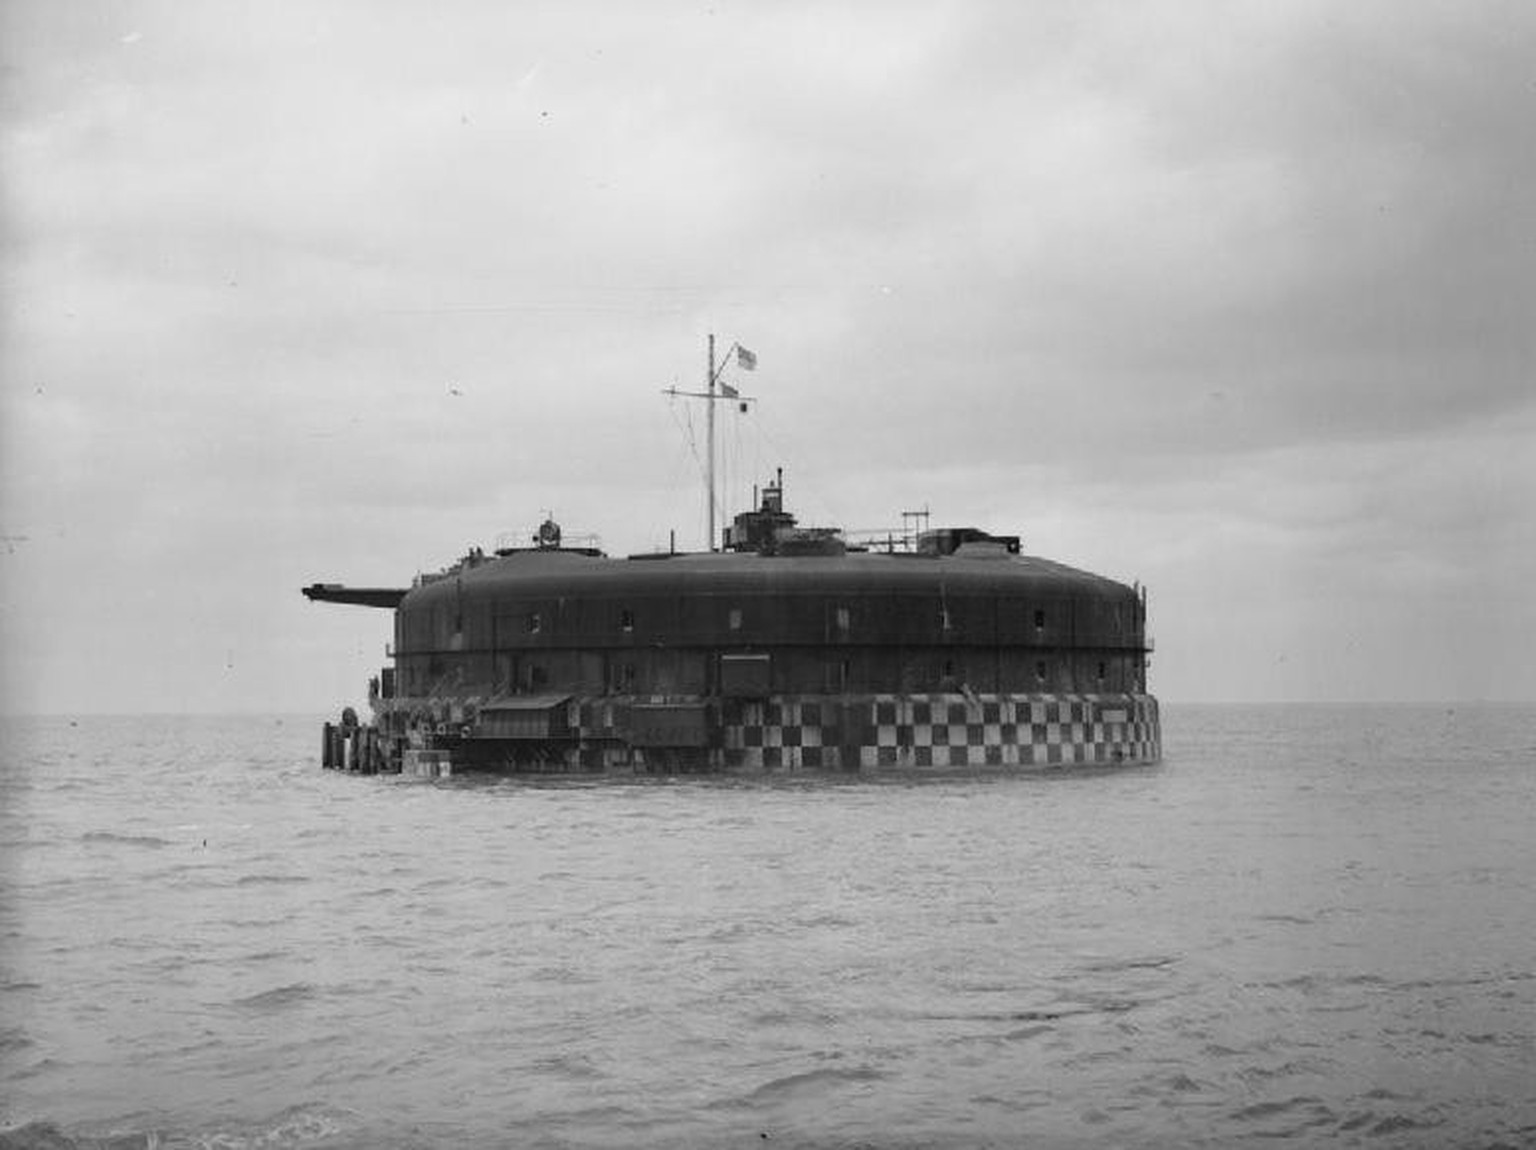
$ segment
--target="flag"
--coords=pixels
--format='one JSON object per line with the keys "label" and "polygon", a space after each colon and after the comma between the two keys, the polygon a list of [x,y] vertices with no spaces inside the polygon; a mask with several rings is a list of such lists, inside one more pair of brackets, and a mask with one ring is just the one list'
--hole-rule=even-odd
{"label": "flag", "polygon": [[721,382],[719,385],[720,392],[723,397],[730,399],[737,399],[739,394],[737,390],[727,383]]}
{"label": "flag", "polygon": [[737,354],[737,361],[740,367],[746,370],[755,370],[757,363],[757,357],[753,352],[737,344],[736,350]]}

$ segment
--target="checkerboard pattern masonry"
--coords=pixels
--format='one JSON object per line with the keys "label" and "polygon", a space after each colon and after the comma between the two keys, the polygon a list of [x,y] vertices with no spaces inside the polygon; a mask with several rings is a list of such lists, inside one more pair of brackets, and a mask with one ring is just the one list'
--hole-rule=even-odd
{"label": "checkerboard pattern masonry", "polygon": [[938,694],[911,696],[885,695],[857,698],[830,696],[781,697],[732,705],[723,715],[724,765],[759,769],[916,767],[1044,767],[1074,764],[1148,763],[1161,758],[1157,699],[1148,695],[980,695]]}
{"label": "checkerboard pattern masonry", "polygon": [[[568,724],[574,741],[568,745],[531,744],[537,753],[523,758],[543,769],[587,770],[682,769],[754,770],[1009,767],[1024,769],[1085,764],[1155,763],[1161,756],[1158,700],[1145,694],[1058,694],[1004,695],[929,694],[925,695],[820,695],[774,696],[764,700],[728,700],[709,704],[712,730],[705,745],[680,749],[632,746],[625,737],[625,700],[585,698],[569,702]],[[441,730],[454,729],[468,717],[443,705]]]}

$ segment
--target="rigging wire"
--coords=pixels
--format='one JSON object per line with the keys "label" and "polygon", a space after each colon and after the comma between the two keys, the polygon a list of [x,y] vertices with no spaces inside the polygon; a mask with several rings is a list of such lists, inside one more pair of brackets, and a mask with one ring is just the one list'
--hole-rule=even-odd
{"label": "rigging wire", "polygon": [[675,424],[683,435],[692,455],[693,460],[699,471],[701,479],[706,475],[706,468],[700,456],[691,407],[686,405],[683,408],[686,419],[686,426],[678,419],[677,412],[678,405],[675,397],[669,400],[669,410]]}
{"label": "rigging wire", "polygon": [[[843,522],[815,485],[815,469],[801,469],[799,459],[784,443],[787,438],[775,434],[771,422],[763,417],[759,401],[731,402],[730,423],[725,431],[722,456],[717,462],[715,491],[706,491],[723,527],[733,522],[733,511],[744,506],[748,497],[731,486],[746,480],[744,460],[750,452],[751,482],[770,481],[772,474],[768,451],[773,452],[773,462],[796,476],[794,502],[811,508],[811,519],[827,526],[841,526]],[[681,416],[677,408],[681,395],[669,396],[669,413],[692,461],[698,483],[707,486],[709,471],[691,403],[684,403]],[[706,548],[713,547],[717,541],[708,538],[707,520],[710,505],[707,501],[700,515]],[[677,490],[675,467],[668,486],[669,493]]]}
{"label": "rigging wire", "polygon": [[811,505],[824,524],[835,525],[842,521],[814,486],[814,471],[810,469],[801,469],[797,458],[780,444],[777,438],[770,431],[759,410],[761,404],[753,403],[750,412],[758,433],[774,450],[779,463],[794,475],[800,475],[805,484],[803,488],[798,481],[795,486],[796,493],[794,501]]}
{"label": "rigging wire", "polygon": [[[681,449],[673,457],[673,465],[670,470],[666,489],[669,494],[680,494],[685,485],[679,481],[679,472],[686,467],[681,461],[690,456],[697,479],[690,479],[686,486],[692,487],[705,481],[706,470],[699,448],[697,431],[694,422],[691,404],[683,404],[683,419],[678,416],[678,397],[669,397],[669,413],[680,437]],[[674,506],[682,504],[683,499],[668,500]],[[669,524],[666,529],[669,533],[675,525]]]}

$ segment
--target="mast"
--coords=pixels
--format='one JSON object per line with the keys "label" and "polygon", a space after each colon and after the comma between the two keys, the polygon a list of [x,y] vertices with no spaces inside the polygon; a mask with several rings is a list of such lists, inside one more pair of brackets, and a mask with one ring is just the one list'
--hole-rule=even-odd
{"label": "mast", "polygon": [[708,336],[707,405],[707,550],[712,553],[716,550],[715,539],[715,413],[714,409],[716,376],[715,361],[715,335],[711,332]]}
{"label": "mast", "polygon": [[707,340],[707,361],[706,390],[702,392],[689,392],[673,387],[663,389],[663,394],[675,397],[701,398],[707,401],[707,459],[706,463],[707,549],[711,553],[718,550],[716,535],[716,494],[715,403],[722,399],[729,399],[739,403],[744,412],[748,403],[755,401],[755,397],[743,394],[734,386],[720,382],[719,378],[734,355],[739,366],[748,372],[756,369],[756,355],[735,342],[727,349],[725,361],[716,364],[715,335],[710,333]]}

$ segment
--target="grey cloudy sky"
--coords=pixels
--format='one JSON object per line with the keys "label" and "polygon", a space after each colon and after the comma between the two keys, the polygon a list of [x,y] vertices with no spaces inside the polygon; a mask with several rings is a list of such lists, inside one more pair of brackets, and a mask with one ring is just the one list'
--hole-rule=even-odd
{"label": "grey cloudy sky", "polygon": [[756,413],[725,425],[738,495],[781,463],[802,522],[898,528],[903,508],[1025,536],[1026,550],[1151,586],[1154,690],[1168,700],[1536,698],[1536,194],[1536,8],[1524,2],[813,3],[290,4],[7,1],[0,8],[3,267],[0,658],[9,710],[326,712],[358,699],[390,636],[387,613],[306,603],[297,588],[316,579],[392,586],[553,513],[617,554],[703,537],[693,437],[702,421],[659,391],[701,382],[707,331],[757,351]]}

